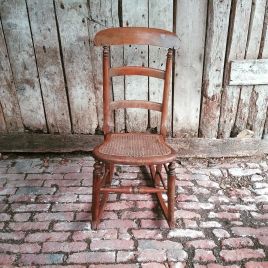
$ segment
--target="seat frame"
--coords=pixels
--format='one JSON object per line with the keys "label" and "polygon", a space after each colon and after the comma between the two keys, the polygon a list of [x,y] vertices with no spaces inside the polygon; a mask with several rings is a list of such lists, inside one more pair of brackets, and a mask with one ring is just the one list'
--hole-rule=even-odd
{"label": "seat frame", "polygon": [[[113,125],[111,122],[111,114],[112,110],[123,108],[139,108],[158,111],[161,112],[160,134],[164,141],[167,133],[166,124],[168,112],[169,87],[171,79],[172,69],[173,49],[178,47],[178,37],[174,33],[158,29],[139,27],[123,27],[119,28],[112,28],[103,30],[97,33],[94,39],[95,46],[103,46],[103,121],[104,143],[109,141],[109,138],[113,130]],[[107,202],[109,193],[144,194],[156,193],[159,204],[170,228],[174,227],[175,223],[174,217],[175,195],[175,179],[176,181],[175,166],[176,153],[171,147],[171,154],[157,161],[154,156],[146,160],[136,157],[131,158],[128,162],[121,160],[113,161],[113,157],[103,157],[98,151],[99,145],[93,151],[93,155],[95,159],[93,174],[92,214],[92,228],[96,229],[99,224]],[[131,100],[110,101],[111,77],[120,75],[139,75],[159,78],[164,80],[164,85],[162,103],[151,102],[149,101]],[[109,47],[112,45],[136,45],[151,45],[168,48],[165,71],[147,67],[134,66],[110,67],[110,51]],[[115,164],[143,165],[147,165],[150,170],[150,175],[154,186],[132,186],[116,187],[111,185]],[[161,194],[166,192],[168,199],[167,206]],[[164,180],[162,173],[163,169],[167,174],[167,186]]]}

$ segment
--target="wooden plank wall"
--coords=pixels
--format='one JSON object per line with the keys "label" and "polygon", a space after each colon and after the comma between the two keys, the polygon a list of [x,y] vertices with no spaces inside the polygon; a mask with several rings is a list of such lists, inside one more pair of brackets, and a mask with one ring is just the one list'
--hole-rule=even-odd
{"label": "wooden plank wall", "polygon": [[[267,68],[253,68],[251,62],[260,62],[267,67],[268,57],[268,0],[168,0],[164,1],[144,0],[45,0],[0,0],[0,133],[23,132],[90,134],[99,133],[102,127],[102,49],[94,47],[92,41],[97,31],[109,27],[118,27],[139,26],[160,28],[176,32],[179,37],[179,48],[175,53],[174,73],[171,85],[170,107],[168,128],[169,136],[183,137],[226,138],[235,136],[244,129],[253,130],[255,138],[259,138],[268,133],[268,119],[267,115],[268,97]],[[163,82],[154,78],[140,77],[114,77],[112,83],[112,98],[118,100],[127,98],[157,101],[161,100]],[[111,48],[111,66],[138,64],[155,68],[164,68],[166,50],[147,46],[126,46]],[[152,131],[159,130],[159,112],[133,109],[121,110],[114,112],[115,131]],[[241,75],[248,65],[254,82],[249,84]],[[230,72],[240,80],[229,83]]]}

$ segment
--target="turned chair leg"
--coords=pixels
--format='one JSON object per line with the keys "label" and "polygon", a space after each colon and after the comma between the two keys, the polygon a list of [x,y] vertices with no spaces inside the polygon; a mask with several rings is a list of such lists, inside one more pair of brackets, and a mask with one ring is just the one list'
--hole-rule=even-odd
{"label": "turned chair leg", "polygon": [[99,221],[99,216],[100,198],[100,192],[102,173],[102,165],[99,161],[95,161],[93,173],[93,184],[92,203],[92,228],[95,229],[96,229]]}
{"label": "turned chair leg", "polygon": [[168,220],[169,227],[172,228],[175,226],[174,212],[175,204],[175,182],[176,178],[175,169],[175,162],[171,162],[168,166]]}

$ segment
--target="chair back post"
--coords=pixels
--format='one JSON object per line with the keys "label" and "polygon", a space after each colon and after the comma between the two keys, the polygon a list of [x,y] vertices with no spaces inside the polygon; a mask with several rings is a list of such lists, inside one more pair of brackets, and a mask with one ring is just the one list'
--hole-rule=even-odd
{"label": "chair back post", "polygon": [[169,48],[168,50],[166,62],[166,68],[165,72],[164,85],[162,103],[162,112],[161,117],[160,134],[165,138],[167,134],[166,121],[167,121],[168,113],[168,108],[169,94],[171,78],[172,70],[172,63],[173,53],[173,49]]}
{"label": "chair back post", "polygon": [[104,135],[108,134],[111,130],[110,119],[111,121],[110,101],[110,73],[109,75],[110,69],[110,54],[109,47],[107,46],[103,46],[103,129]]}

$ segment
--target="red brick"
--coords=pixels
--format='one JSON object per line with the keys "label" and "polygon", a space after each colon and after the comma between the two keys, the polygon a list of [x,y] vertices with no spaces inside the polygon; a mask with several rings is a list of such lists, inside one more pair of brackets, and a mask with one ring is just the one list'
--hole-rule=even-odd
{"label": "red brick", "polygon": [[11,180],[13,181],[7,181],[7,183],[5,187],[11,187],[11,186],[15,187],[19,187],[34,186],[42,186],[42,185],[44,181],[45,180],[29,180],[15,181]]}
{"label": "red brick", "polygon": [[67,258],[67,263],[79,263],[77,264],[83,263],[87,263],[85,264],[92,263],[114,263],[115,261],[115,252],[79,252],[81,253],[76,253],[70,254],[68,260]]}
{"label": "red brick", "polygon": [[118,202],[113,202],[107,203],[106,208],[105,206],[105,210],[120,210],[134,208],[135,206],[135,202],[133,201],[120,201]]}
{"label": "red brick", "polygon": [[34,220],[37,221],[53,221],[51,220],[58,221],[70,221],[74,219],[74,213],[72,212],[55,212],[51,213],[39,213],[34,216]]}
{"label": "red brick", "polygon": [[57,173],[79,173],[81,169],[81,166],[77,164],[68,164],[66,165],[56,166],[56,167],[52,169],[52,173],[56,174]]}
{"label": "red brick", "polygon": [[176,183],[177,186],[182,187],[191,187],[195,185],[193,183],[189,181],[177,180]]}
{"label": "red brick", "polygon": [[106,265],[102,264],[92,264],[91,266],[90,264],[88,268],[137,268],[137,265],[135,264],[104,264]]}
{"label": "red brick", "polygon": [[40,251],[41,247],[37,243],[33,244],[27,243],[17,245],[19,244],[16,244],[0,243],[0,252],[4,252],[21,253],[36,253]]}
{"label": "red brick", "polygon": [[61,174],[27,174],[26,180],[50,180],[48,179],[53,180],[58,180],[63,179],[63,175]]}
{"label": "red brick", "polygon": [[25,237],[25,233],[23,232],[0,232],[0,239],[3,240],[20,240],[24,238]]}
{"label": "red brick", "polygon": [[15,186],[14,188],[12,188],[0,187],[0,195],[11,195],[15,194],[16,190]]}
{"label": "red brick", "polygon": [[191,228],[198,228],[198,225],[196,221],[188,219],[183,219],[183,222],[186,229]]}
{"label": "red brick", "polygon": [[80,173],[68,173],[64,175],[64,179],[67,180],[81,180],[79,181],[92,177],[91,173],[87,173],[84,172]]}
{"label": "red brick", "polygon": [[190,201],[198,202],[198,200],[196,196],[195,195],[179,194],[178,194],[176,198],[176,200],[177,202]]}
{"label": "red brick", "polygon": [[132,240],[123,240],[115,239],[113,240],[93,240],[90,245],[90,249],[94,251],[95,250],[129,250],[134,249],[134,241]]}
{"label": "red brick", "polygon": [[210,212],[208,216],[210,218],[215,218],[224,219],[231,220],[240,219],[240,213],[237,213],[223,212],[214,213],[216,212]]}
{"label": "red brick", "polygon": [[197,238],[201,237],[201,238],[205,237],[204,233],[200,231],[188,229],[176,229],[169,231],[167,238],[180,237],[193,238]]}
{"label": "red brick", "polygon": [[65,232],[43,232],[45,233],[39,232],[35,232],[37,233],[32,233],[28,234],[26,238],[25,237],[25,241],[30,242],[39,242],[56,241],[66,241],[68,238],[70,234],[71,233]]}
{"label": "red brick", "polygon": [[163,238],[162,233],[161,231],[157,230],[140,229],[135,230],[134,228],[132,231],[132,233],[136,240],[137,239],[141,238],[144,239],[161,239]]}
{"label": "red brick", "polygon": [[190,241],[186,243],[186,247],[191,247],[203,249],[211,249],[216,247],[216,245],[213,240],[209,240],[203,239],[205,240],[196,240]]}
{"label": "red brick", "polygon": [[45,242],[42,247],[42,251],[45,252],[75,252],[85,250],[87,247],[87,243],[83,242]]}
{"label": "red brick", "polygon": [[31,203],[35,202],[36,198],[36,196],[34,195],[29,195],[22,194],[18,195],[13,195],[8,198],[9,203],[20,202],[24,202]]}
{"label": "red brick", "polygon": [[243,205],[239,204],[235,204],[233,205],[221,205],[221,207],[223,210],[230,211],[256,211],[257,209],[257,208],[255,204]]}
{"label": "red brick", "polygon": [[140,262],[147,262],[151,261],[160,262],[164,262],[166,259],[166,254],[165,250],[145,249],[147,250],[141,250],[143,251],[139,252],[137,259]]}
{"label": "red brick", "polygon": [[54,264],[63,263],[63,260],[64,254],[57,254],[53,253],[55,254],[22,254],[20,259],[19,262],[20,263],[26,265],[31,265],[35,264],[39,265],[46,264]]}
{"label": "red brick", "polygon": [[5,213],[0,213],[0,220],[1,222],[8,221],[9,221],[11,217],[10,216],[9,214]]}
{"label": "red brick", "polygon": [[222,238],[226,238],[230,237],[230,235],[226,230],[222,229],[213,229],[213,231],[212,231],[215,236],[220,239]]}
{"label": "red brick", "polygon": [[15,260],[16,259],[16,255],[12,255],[2,254],[0,252],[0,264],[3,265],[8,265],[12,264]]}
{"label": "red brick", "polygon": [[247,262],[245,265],[245,268],[268,268],[268,261],[263,261],[259,262],[249,261],[251,262]]}
{"label": "red brick", "polygon": [[141,228],[155,229],[155,228],[159,229],[157,228],[168,228],[168,225],[166,220],[148,220],[142,219],[141,222]]}
{"label": "red brick", "polygon": [[210,263],[206,265],[202,265],[198,264],[194,265],[194,268],[241,268],[240,264],[239,266],[237,265],[223,265],[214,263]]}
{"label": "red brick", "polygon": [[90,187],[59,187],[58,192],[60,194],[70,193],[77,194],[88,194],[92,193],[92,188]]}
{"label": "red brick", "polygon": [[91,207],[91,205],[87,203],[72,203],[70,204],[54,204],[52,207],[52,211],[75,211],[73,212],[80,211],[90,211]]}
{"label": "red brick", "polygon": [[268,233],[266,234],[267,236],[258,236],[259,243],[267,247],[268,247]]}
{"label": "red brick", "polygon": [[214,208],[214,204],[208,203],[192,202],[178,202],[177,207],[183,209],[200,210],[212,209]]}
{"label": "red brick", "polygon": [[140,219],[144,218],[147,219],[152,218],[156,218],[157,216],[157,214],[150,210],[148,211],[136,211],[134,212],[130,211],[126,211],[122,213],[121,218],[122,219]]}
{"label": "red brick", "polygon": [[47,230],[49,226],[49,222],[18,222],[12,223],[13,222],[9,223],[9,228],[13,230],[21,231],[32,230]]}
{"label": "red brick", "polygon": [[117,219],[119,220],[106,220],[102,221],[99,225],[99,229],[108,229],[121,228],[125,229],[132,228],[138,228],[137,223],[136,223],[132,220],[123,220]]}
{"label": "red brick", "polygon": [[195,212],[184,210],[176,210],[175,213],[175,218],[193,219],[197,219],[201,218],[200,214],[199,214]]}
{"label": "red brick", "polygon": [[130,262],[134,261],[136,257],[136,253],[133,251],[117,251],[117,262]]}
{"label": "red brick", "polygon": [[257,236],[263,236],[267,235],[268,231],[268,227],[260,227],[256,228],[248,227],[232,227],[231,229],[234,234],[241,236],[252,236],[256,237]]}
{"label": "red brick", "polygon": [[264,258],[265,256],[265,254],[263,250],[261,249],[256,249],[242,248],[244,249],[227,250],[223,250],[220,252],[220,256],[222,257],[224,261],[228,262],[237,261],[241,261],[247,259],[260,258]]}
{"label": "red brick", "polygon": [[118,231],[115,229],[106,229],[108,230],[103,229],[105,230],[89,231],[77,231],[73,233],[73,235],[72,239],[75,241],[82,241],[86,239],[116,239]]}
{"label": "red brick", "polygon": [[248,238],[242,237],[244,238],[238,237],[240,238],[232,238],[224,239],[221,244],[222,244],[223,248],[241,248],[251,246],[255,245],[254,244],[252,240]]}
{"label": "red brick", "polygon": [[78,195],[71,193],[67,193],[63,194],[59,194],[49,195],[45,195],[37,196],[37,202],[44,203],[72,203],[77,201],[78,197]]}
{"label": "red brick", "polygon": [[12,210],[16,212],[20,212],[39,211],[47,211],[49,209],[50,205],[51,204],[12,204],[11,207]]}
{"label": "red brick", "polygon": [[214,254],[213,256],[213,252],[209,250],[200,249],[196,249],[195,251],[194,260],[200,262],[211,262],[216,260]]}
{"label": "red brick", "polygon": [[53,194],[56,190],[56,188],[54,187],[43,187],[27,186],[25,187],[21,187],[17,190],[16,194],[21,195],[22,194],[28,195],[26,194],[33,195],[50,194]]}
{"label": "red brick", "polygon": [[19,222],[23,222],[28,221],[31,215],[31,213],[16,213],[15,215],[14,213],[13,220]]}
{"label": "red brick", "polygon": [[65,222],[55,223],[53,229],[57,231],[61,231],[78,230],[87,230],[91,229],[90,223],[88,222],[77,222],[73,221],[75,222]]}
{"label": "red brick", "polygon": [[166,265],[164,264],[159,263],[155,262],[151,262],[149,263],[145,263],[141,264],[141,267],[144,268],[166,268]]}
{"label": "red brick", "polygon": [[254,212],[251,212],[252,217],[258,220],[268,220],[268,213],[262,214]]}
{"label": "red brick", "polygon": [[161,241],[153,240],[149,240],[145,239],[147,240],[138,240],[138,248],[139,250],[152,249],[165,249],[163,250],[172,249],[182,249],[182,244],[177,242],[167,240]]}
{"label": "red brick", "polygon": [[67,180],[62,179],[58,180],[46,180],[44,184],[44,186],[48,186],[50,187],[56,185],[61,186],[59,187],[75,186],[80,186],[81,184],[81,180]]}
{"label": "red brick", "polygon": [[208,200],[208,202],[215,203],[229,203],[230,201],[228,197],[224,196],[216,195],[216,196],[215,195],[211,196]]}
{"label": "red brick", "polygon": [[214,188],[218,189],[219,188],[219,184],[213,181],[207,180],[198,180],[196,181],[199,186],[207,188]]}
{"label": "red brick", "polygon": [[158,203],[155,201],[137,201],[134,203],[134,207],[140,209],[152,209],[156,207],[158,207]]}
{"label": "red brick", "polygon": [[176,262],[179,261],[185,261],[187,259],[188,255],[184,250],[180,249],[168,249],[167,252],[167,258],[169,262],[176,261]]}
{"label": "red brick", "polygon": [[263,209],[268,211],[268,205],[263,205]]}
{"label": "red brick", "polygon": [[221,227],[221,224],[219,222],[215,221],[203,221],[200,223],[200,227],[203,228],[208,228],[217,227]]}

